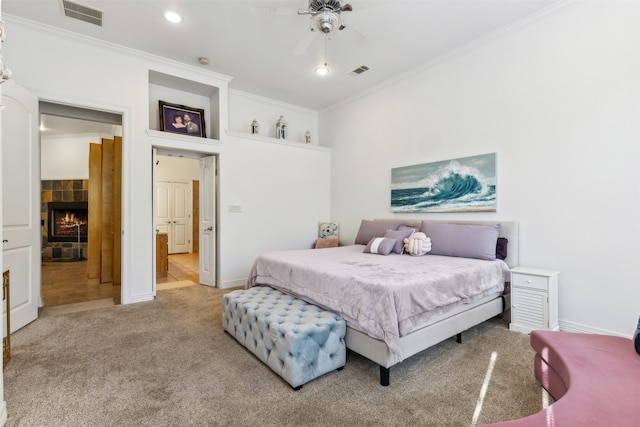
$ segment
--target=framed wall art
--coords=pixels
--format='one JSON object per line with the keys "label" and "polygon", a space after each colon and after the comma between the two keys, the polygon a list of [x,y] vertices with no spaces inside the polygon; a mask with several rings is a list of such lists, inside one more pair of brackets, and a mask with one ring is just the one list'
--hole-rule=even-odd
{"label": "framed wall art", "polygon": [[396,168],[391,169],[391,212],[495,212],[497,204],[496,193],[496,153],[487,154]]}
{"label": "framed wall art", "polygon": [[204,110],[176,104],[172,104],[161,100],[159,102],[160,126],[160,131],[189,135],[206,138],[206,132],[204,114]]}

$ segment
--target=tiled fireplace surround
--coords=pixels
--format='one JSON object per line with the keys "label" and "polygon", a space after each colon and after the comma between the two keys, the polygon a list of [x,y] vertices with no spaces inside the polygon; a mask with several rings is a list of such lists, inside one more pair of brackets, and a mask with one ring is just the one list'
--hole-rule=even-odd
{"label": "tiled fireplace surround", "polygon": [[[42,259],[48,261],[69,261],[78,258],[78,242],[48,242],[48,202],[88,202],[88,180],[41,180],[41,208],[42,230]],[[80,242],[81,258],[87,259],[87,242]]]}

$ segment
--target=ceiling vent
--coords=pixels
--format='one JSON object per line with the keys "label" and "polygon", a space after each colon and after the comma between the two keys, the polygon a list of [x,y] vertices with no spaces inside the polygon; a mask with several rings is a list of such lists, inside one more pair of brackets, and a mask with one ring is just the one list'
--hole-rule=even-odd
{"label": "ceiling vent", "polygon": [[103,12],[99,10],[90,8],[67,0],[62,0],[63,9],[64,9],[65,16],[69,17],[93,24],[97,25],[102,27]]}
{"label": "ceiling vent", "polygon": [[364,65],[353,70],[348,73],[349,75],[356,76],[360,75],[370,69],[368,67]]}

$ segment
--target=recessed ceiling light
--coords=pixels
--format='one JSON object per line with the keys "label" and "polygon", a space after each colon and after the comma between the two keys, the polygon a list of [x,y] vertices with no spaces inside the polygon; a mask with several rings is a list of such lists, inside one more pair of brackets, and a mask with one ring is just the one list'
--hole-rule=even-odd
{"label": "recessed ceiling light", "polygon": [[178,13],[170,11],[167,11],[164,16],[170,22],[174,23],[178,23],[181,21],[181,17]]}

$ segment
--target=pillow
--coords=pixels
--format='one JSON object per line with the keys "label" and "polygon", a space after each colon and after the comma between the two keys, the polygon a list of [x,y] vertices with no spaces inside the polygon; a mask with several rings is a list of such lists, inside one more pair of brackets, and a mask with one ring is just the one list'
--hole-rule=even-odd
{"label": "pillow", "polygon": [[508,238],[498,237],[497,241],[496,250],[496,258],[498,259],[505,260],[507,257],[507,252]]}
{"label": "pillow", "polygon": [[335,239],[339,238],[339,223],[325,222],[318,222],[318,238],[335,238]]}
{"label": "pillow", "polygon": [[339,246],[339,239],[335,238],[318,238],[315,243],[314,249],[328,248],[337,247]]}
{"label": "pillow", "polygon": [[640,317],[638,320],[638,323],[636,331],[634,335],[634,343],[635,349],[638,354],[640,354]]}
{"label": "pillow", "polygon": [[410,237],[415,231],[415,229],[406,227],[401,229],[395,230],[387,230],[384,235],[384,237],[392,238],[397,239],[397,243],[393,249],[393,253],[402,254],[404,250],[404,239]]}
{"label": "pillow", "polygon": [[383,236],[388,229],[396,230],[401,223],[388,220],[378,220],[374,221],[366,220],[362,220],[360,227],[355,240],[355,244],[361,244],[366,245],[373,238]]}
{"label": "pillow", "polygon": [[397,240],[392,238],[380,237],[374,237],[369,241],[364,250],[364,253],[369,253],[383,255],[388,255],[391,253],[397,242]]}
{"label": "pillow", "polygon": [[490,225],[492,226],[437,223],[423,221],[420,231],[424,233],[431,239],[432,247],[430,254],[482,259],[487,260],[495,260],[498,235],[500,230],[500,224]]}

